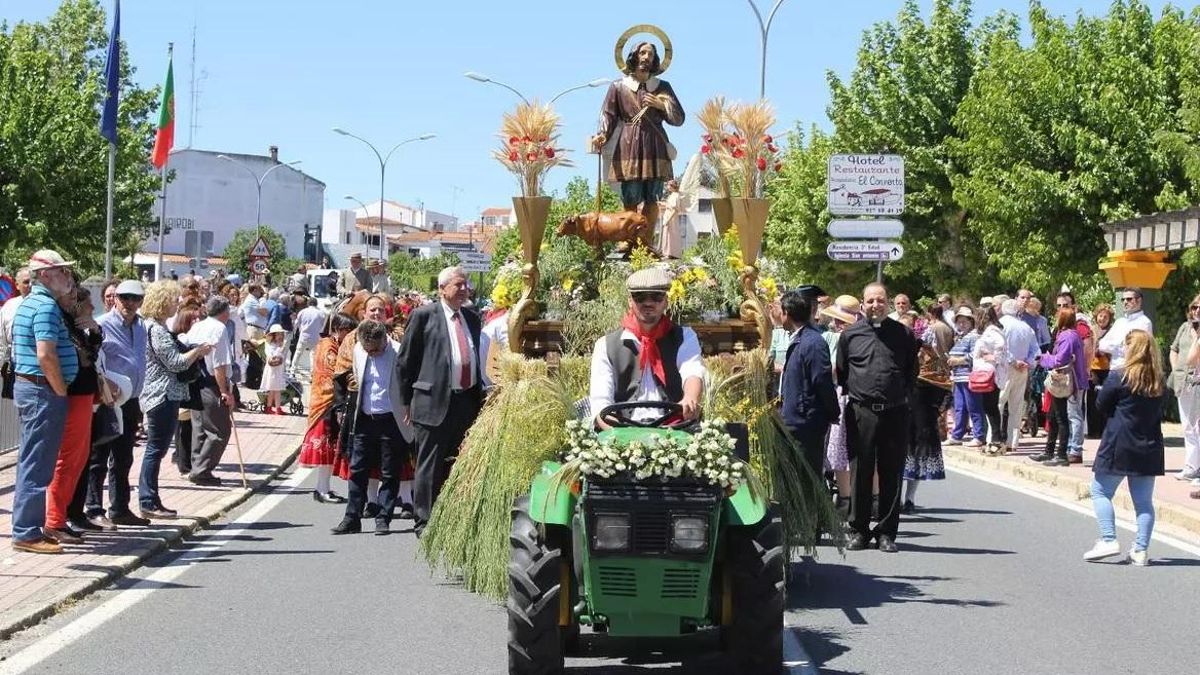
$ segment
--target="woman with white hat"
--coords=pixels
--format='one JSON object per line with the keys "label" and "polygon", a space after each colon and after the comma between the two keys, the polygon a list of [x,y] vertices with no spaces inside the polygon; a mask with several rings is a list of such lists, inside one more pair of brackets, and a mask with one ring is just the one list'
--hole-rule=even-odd
{"label": "woman with white hat", "polygon": [[266,391],[265,410],[266,414],[284,415],[280,400],[281,393],[286,384],[286,365],[285,344],[286,330],[279,324],[272,324],[267,331],[266,358],[259,391]]}
{"label": "woman with white hat", "polygon": [[[838,508],[844,514],[848,516],[851,490],[850,467],[848,453],[846,428],[840,422],[830,426],[826,448],[826,464],[828,469],[833,471],[838,490]],[[820,314],[829,320],[829,329],[822,335],[830,349],[831,363],[836,363],[838,342],[841,332],[859,319],[860,303],[858,299],[849,295],[841,295],[829,306],[821,310]],[[847,398],[840,384],[836,382],[836,369],[833,376],[838,390],[839,412],[839,420],[844,419]]]}

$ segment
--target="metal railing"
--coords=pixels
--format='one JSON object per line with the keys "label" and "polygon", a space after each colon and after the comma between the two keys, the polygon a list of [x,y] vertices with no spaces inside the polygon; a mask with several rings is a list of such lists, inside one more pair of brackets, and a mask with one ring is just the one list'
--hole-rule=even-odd
{"label": "metal railing", "polygon": [[16,407],[12,400],[0,399],[0,455],[15,450],[18,444],[19,428]]}

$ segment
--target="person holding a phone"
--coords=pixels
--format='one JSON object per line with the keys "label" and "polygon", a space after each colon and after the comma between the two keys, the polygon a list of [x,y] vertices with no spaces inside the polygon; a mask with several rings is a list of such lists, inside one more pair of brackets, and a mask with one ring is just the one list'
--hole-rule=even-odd
{"label": "person holding a phone", "polygon": [[1184,467],[1174,476],[1179,480],[1193,481],[1196,486],[1200,488],[1200,385],[1191,357],[1200,341],[1200,293],[1188,305],[1186,320],[1180,325],[1170,348],[1170,361],[1171,369],[1169,384],[1176,395],[1184,439],[1185,451]]}

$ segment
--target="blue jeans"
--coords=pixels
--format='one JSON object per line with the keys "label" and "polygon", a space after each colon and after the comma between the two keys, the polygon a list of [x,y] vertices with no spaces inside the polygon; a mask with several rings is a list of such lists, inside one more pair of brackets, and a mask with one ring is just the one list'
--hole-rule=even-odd
{"label": "blue jeans", "polygon": [[53,392],[49,385],[40,385],[17,377],[14,384],[14,399],[20,422],[19,445],[13,507],[13,542],[32,542],[42,539],[46,510],[46,491],[52,479],[66,422],[68,399]]}
{"label": "blue jeans", "polygon": [[1091,486],[1091,495],[1101,537],[1104,541],[1112,541],[1116,540],[1115,515],[1111,500],[1122,481],[1127,479],[1130,493],[1136,511],[1137,533],[1133,549],[1140,551],[1147,550],[1150,541],[1155,520],[1152,496],[1156,476],[1127,476],[1096,471]]}
{"label": "blue jeans", "polygon": [[974,438],[983,441],[987,427],[984,416],[982,402],[979,395],[970,391],[967,382],[953,382],[954,410],[954,427],[950,436],[955,440],[961,440],[966,436],[968,416],[970,420],[971,430]]}
{"label": "blue jeans", "polygon": [[1072,455],[1081,455],[1083,451],[1084,431],[1084,414],[1083,409],[1084,391],[1076,391],[1067,401],[1067,414],[1070,430],[1068,444],[1068,453]]}
{"label": "blue jeans", "polygon": [[158,483],[161,463],[171,444],[178,421],[180,403],[176,401],[166,401],[146,413],[145,426],[147,440],[139,476],[139,504],[142,509],[149,509],[161,507]]}

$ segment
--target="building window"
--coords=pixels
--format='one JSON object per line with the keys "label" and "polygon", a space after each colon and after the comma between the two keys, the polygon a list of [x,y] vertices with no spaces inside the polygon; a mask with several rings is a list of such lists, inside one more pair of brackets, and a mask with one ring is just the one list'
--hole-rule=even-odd
{"label": "building window", "polygon": [[711,199],[700,199],[698,202],[698,211],[703,213],[712,212],[712,203]]}
{"label": "building window", "polygon": [[351,235],[348,231],[345,234],[345,244],[347,245],[351,244]]}

